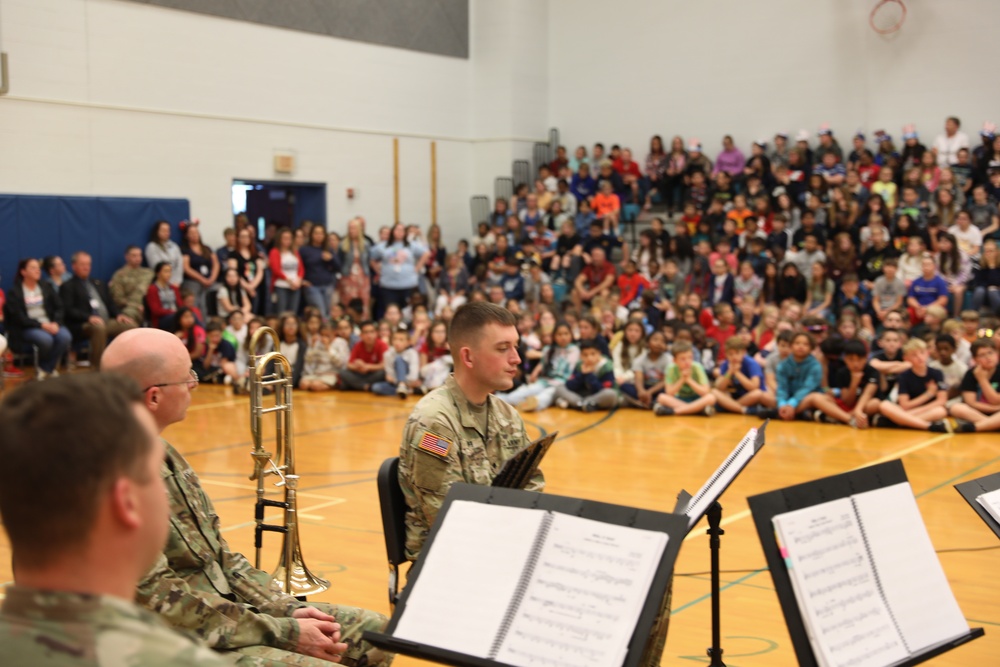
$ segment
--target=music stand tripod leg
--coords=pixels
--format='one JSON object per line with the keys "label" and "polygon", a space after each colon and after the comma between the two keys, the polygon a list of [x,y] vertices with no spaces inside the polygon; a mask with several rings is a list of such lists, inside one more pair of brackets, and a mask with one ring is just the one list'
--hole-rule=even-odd
{"label": "music stand tripod leg", "polygon": [[721,536],[725,531],[721,529],[722,505],[716,501],[711,505],[706,514],[709,526],[707,533],[710,537],[711,573],[711,601],[712,623],[712,645],[707,650],[707,654],[711,661],[709,667],[725,667],[722,657],[723,651],[721,647],[720,578],[720,556]]}

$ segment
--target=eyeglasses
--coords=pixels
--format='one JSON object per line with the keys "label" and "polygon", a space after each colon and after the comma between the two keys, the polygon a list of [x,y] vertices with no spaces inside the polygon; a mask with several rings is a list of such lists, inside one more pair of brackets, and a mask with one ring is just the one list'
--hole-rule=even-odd
{"label": "eyeglasses", "polygon": [[143,393],[153,388],[159,388],[176,385],[187,385],[189,389],[195,389],[199,384],[199,379],[193,368],[189,372],[189,378],[183,381],[166,383],[162,383],[150,385],[143,389]]}

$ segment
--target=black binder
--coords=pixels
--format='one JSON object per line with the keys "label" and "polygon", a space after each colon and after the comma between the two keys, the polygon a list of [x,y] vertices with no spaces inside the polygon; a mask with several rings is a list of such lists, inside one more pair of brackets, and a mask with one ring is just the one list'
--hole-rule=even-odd
{"label": "black binder", "polygon": [[997,536],[1000,537],[1000,524],[994,518],[976,499],[980,495],[1000,489],[1000,472],[956,485],[955,488]]}
{"label": "black binder", "polygon": [[[772,520],[777,515],[908,481],[902,462],[898,459],[884,463],[750,497],[748,501],[757,531],[800,667],[818,667],[794,593],[790,576],[776,540]],[[965,635],[927,648],[920,654],[896,663],[891,667],[908,667],[919,664],[985,634],[983,628],[973,628]]]}
{"label": "black binder", "polygon": [[[459,500],[564,513],[607,523],[666,533],[669,537],[637,624],[630,641],[624,667],[637,667],[660,608],[670,586],[674,564],[687,530],[686,516],[658,512],[580,499],[504,488],[456,483],[451,488],[425,543],[422,553],[409,573],[408,584],[412,584],[419,578],[423,561],[423,554],[431,552],[434,540],[452,503]],[[384,633],[365,632],[362,638],[385,650],[439,663],[464,667],[496,667],[506,664],[393,637],[396,626],[405,609],[412,585],[408,585],[400,597]]]}
{"label": "black binder", "polygon": [[502,469],[493,480],[492,486],[516,489],[524,489],[538,470],[540,463],[558,436],[558,430],[532,442],[505,463]]}

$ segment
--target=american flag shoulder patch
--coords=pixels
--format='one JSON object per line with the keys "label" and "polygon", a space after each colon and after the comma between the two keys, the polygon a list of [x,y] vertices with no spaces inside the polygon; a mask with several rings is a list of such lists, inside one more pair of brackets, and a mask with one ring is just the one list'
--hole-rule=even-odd
{"label": "american flag shoulder patch", "polygon": [[418,448],[439,457],[446,457],[452,445],[451,441],[429,431],[426,430],[419,443]]}

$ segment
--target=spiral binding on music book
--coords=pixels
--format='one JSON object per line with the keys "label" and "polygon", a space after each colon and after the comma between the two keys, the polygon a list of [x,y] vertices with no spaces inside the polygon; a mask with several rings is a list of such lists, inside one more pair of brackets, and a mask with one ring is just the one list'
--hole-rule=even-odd
{"label": "spiral binding on music book", "polygon": [[852,496],[850,500],[862,538],[866,554],[870,563],[878,593],[884,603],[886,608],[895,628],[900,640],[908,654],[912,654],[913,651],[906,641],[905,636],[884,590],[876,561],[872,553],[864,523],[858,508],[856,499]]}
{"label": "spiral binding on music book", "polygon": [[528,586],[531,580],[543,547],[548,537],[554,518],[553,512],[546,511],[529,552],[526,564],[495,637],[488,654],[489,660],[495,660],[523,601]]}

